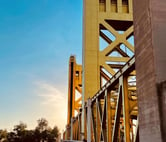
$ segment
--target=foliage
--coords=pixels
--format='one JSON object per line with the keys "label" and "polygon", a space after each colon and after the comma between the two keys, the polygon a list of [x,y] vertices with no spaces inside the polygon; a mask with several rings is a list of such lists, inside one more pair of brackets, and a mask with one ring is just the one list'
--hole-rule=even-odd
{"label": "foliage", "polygon": [[25,123],[21,122],[17,125],[15,125],[12,132],[8,132],[5,130],[0,130],[0,142],[56,142],[56,138],[57,139],[59,134],[59,130],[57,126],[56,126],[53,128],[49,127],[48,125],[48,121],[46,119],[42,118],[38,120],[37,119],[37,124],[38,123],[35,129],[33,130],[27,130],[27,125]]}
{"label": "foliage", "polygon": [[4,140],[7,139],[7,130],[0,130],[0,142],[2,141],[6,141]]}

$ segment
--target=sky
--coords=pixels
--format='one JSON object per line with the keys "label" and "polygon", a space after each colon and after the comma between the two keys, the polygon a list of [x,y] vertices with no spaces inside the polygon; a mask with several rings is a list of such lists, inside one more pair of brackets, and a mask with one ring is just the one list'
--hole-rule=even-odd
{"label": "sky", "polygon": [[50,127],[57,125],[61,130],[64,129],[67,121],[67,103],[68,81],[68,64],[70,55],[76,55],[77,61],[80,65],[82,58],[82,0],[0,0],[0,129],[12,130],[14,125],[17,125],[21,121],[27,124],[29,130],[36,127],[38,118],[47,118]]}

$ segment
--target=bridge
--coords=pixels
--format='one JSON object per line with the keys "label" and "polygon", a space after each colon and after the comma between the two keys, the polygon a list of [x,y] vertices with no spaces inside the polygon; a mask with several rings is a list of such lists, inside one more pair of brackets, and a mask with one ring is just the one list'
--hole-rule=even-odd
{"label": "bridge", "polygon": [[166,2],[163,0],[146,0],[142,1],[138,0],[84,0],[83,25],[83,61],[81,66],[77,64],[75,56],[71,56],[69,62],[69,75],[68,98],[68,110],[66,130],[63,134],[63,140],[66,141],[111,142],[166,142],[166,96],[166,54],[166,39]]}

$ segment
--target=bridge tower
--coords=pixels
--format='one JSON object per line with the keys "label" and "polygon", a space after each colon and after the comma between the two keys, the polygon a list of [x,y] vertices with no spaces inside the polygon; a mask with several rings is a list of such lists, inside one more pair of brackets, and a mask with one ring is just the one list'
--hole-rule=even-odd
{"label": "bridge tower", "polygon": [[[65,135],[67,135],[67,140],[80,140],[84,138],[90,141],[92,140],[96,142],[103,141],[111,142],[112,141],[124,140],[128,142],[135,139],[138,140],[133,134],[133,121],[137,119],[138,109],[135,82],[134,85],[130,82],[132,77],[136,74],[134,70],[135,69],[134,62],[135,64],[134,51],[133,23],[132,0],[84,0],[83,31],[83,50],[82,81],[82,108],[76,117],[74,117],[75,103],[75,96],[76,82],[80,82],[81,78],[77,81],[77,71],[76,69],[77,65],[74,57],[70,57],[69,72],[68,115],[68,126]],[[80,67],[79,73],[81,70],[81,65]]]}
{"label": "bridge tower", "polygon": [[[132,0],[84,0],[84,4],[83,9],[84,10],[83,17],[83,72],[82,83],[83,87],[82,94],[82,108],[84,108],[85,101],[87,103],[88,98],[92,98],[97,91],[101,89],[105,82],[106,82],[119,70],[125,65],[134,54],[134,50],[133,27],[133,15]],[[86,127],[84,123],[86,123],[84,112],[82,114],[82,133],[84,133],[87,139],[86,132]],[[105,104],[103,102],[102,106]],[[96,119],[98,118],[93,118]],[[129,135],[128,138],[129,140]]]}
{"label": "bridge tower", "polygon": [[82,98],[81,96],[77,97],[76,96],[76,92],[77,90],[79,94],[82,94],[82,65],[78,65],[76,62],[76,60],[75,56],[70,56],[69,63],[69,72],[68,89],[68,114],[67,123],[68,125],[71,121],[71,118],[75,116],[76,114],[74,113],[78,112],[81,107],[81,102]]}
{"label": "bridge tower", "polygon": [[[81,97],[82,91],[82,65],[80,65],[76,63],[76,59],[75,56],[70,56],[69,62],[69,66],[68,83],[68,100],[67,123],[66,129],[68,129],[68,130],[65,137],[67,138],[65,139],[70,139],[71,132],[70,128],[69,124],[70,125],[72,121],[72,117],[73,119],[79,111],[81,107],[82,95]],[[77,91],[79,94],[78,96],[76,93]]]}
{"label": "bridge tower", "polygon": [[[103,79],[108,80],[115,74],[117,70],[121,68],[130,58],[134,53],[134,46],[129,42],[133,34],[133,19],[132,0],[84,0],[84,4],[83,27],[83,84],[83,102],[90,98],[101,88]],[[105,47],[101,44],[107,43]]]}

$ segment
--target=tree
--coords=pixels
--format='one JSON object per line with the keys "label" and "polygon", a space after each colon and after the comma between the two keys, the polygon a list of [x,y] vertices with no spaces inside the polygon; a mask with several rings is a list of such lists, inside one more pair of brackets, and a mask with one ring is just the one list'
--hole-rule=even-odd
{"label": "tree", "polygon": [[39,133],[43,132],[43,131],[48,129],[48,121],[44,118],[40,118],[42,119],[37,120],[38,124],[39,125],[35,128],[41,132]]}
{"label": "tree", "polygon": [[16,142],[17,141],[17,137],[15,133],[13,132],[9,132],[7,135],[7,142]]}
{"label": "tree", "polygon": [[21,122],[17,125],[15,125],[13,131],[14,129],[14,133],[15,131],[17,135],[20,135],[25,132],[25,131],[27,127],[27,125],[25,123]]}
{"label": "tree", "polygon": [[38,120],[37,121],[38,124],[35,130],[35,135],[36,141],[37,141],[41,142],[39,141],[43,142],[46,141],[46,131],[48,128],[48,121],[44,118],[42,118]]}
{"label": "tree", "polygon": [[55,127],[52,129],[52,133],[56,139],[57,137],[58,139],[59,134],[59,130],[57,126],[53,126]]}
{"label": "tree", "polygon": [[35,135],[38,141],[40,141],[45,142],[43,141],[50,142],[55,142],[55,140],[58,136],[59,134],[59,130],[57,126],[55,126],[52,130],[48,125],[48,121],[46,119],[42,118],[37,121],[38,123],[38,124],[35,130]]}
{"label": "tree", "polygon": [[13,132],[8,133],[8,139],[7,137],[8,141],[17,142],[24,142],[26,137],[27,129],[26,131],[27,125],[25,123],[21,122],[19,124],[14,126]]}
{"label": "tree", "polygon": [[27,125],[25,123],[21,122],[17,125],[15,125],[12,132],[8,132],[5,130],[0,130],[0,142],[55,142],[59,134],[59,130],[57,126],[55,126],[52,130],[52,128],[48,126],[48,121],[46,119],[42,118],[38,120],[37,121],[38,125],[36,126],[35,130],[27,130]]}
{"label": "tree", "polygon": [[35,141],[34,136],[34,130],[26,130],[27,126],[25,123],[21,122],[17,125],[15,125],[13,131],[8,133],[7,137],[6,142],[35,142],[34,139]]}
{"label": "tree", "polygon": [[0,142],[5,142],[5,141],[7,138],[7,130],[0,130]]}

